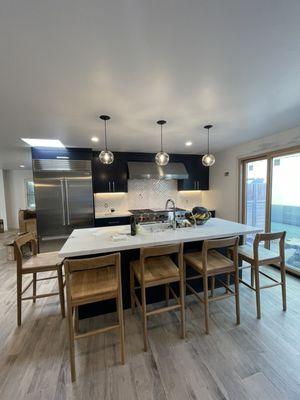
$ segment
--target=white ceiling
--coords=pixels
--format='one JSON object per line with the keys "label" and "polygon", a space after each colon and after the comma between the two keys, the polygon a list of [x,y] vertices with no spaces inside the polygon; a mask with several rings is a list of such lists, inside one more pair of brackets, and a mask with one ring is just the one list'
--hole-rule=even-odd
{"label": "white ceiling", "polygon": [[[98,115],[105,112],[112,116],[109,126],[109,146],[112,150],[155,151],[159,148],[159,130],[154,121],[164,117],[168,122],[165,131],[165,147],[168,152],[186,152],[199,153],[205,150],[206,139],[202,126],[208,122],[216,125],[211,134],[212,147],[214,151],[259,137],[300,125],[300,0],[81,0],[0,0],[0,168],[12,168],[21,163],[29,167],[29,154],[19,137],[60,138],[65,145],[89,147],[91,136],[99,136],[103,144],[103,130]],[[189,138],[195,144],[190,148],[185,148],[184,143]]]}

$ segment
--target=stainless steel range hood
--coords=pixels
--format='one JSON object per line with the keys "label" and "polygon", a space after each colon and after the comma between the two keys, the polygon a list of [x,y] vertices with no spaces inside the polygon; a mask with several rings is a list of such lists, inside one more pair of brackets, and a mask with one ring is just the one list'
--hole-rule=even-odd
{"label": "stainless steel range hood", "polygon": [[167,179],[171,180],[172,179],[176,180],[183,179],[187,179],[188,175],[187,171],[183,163],[176,162],[174,163],[170,163],[163,167],[159,166],[154,162],[128,162],[129,179]]}

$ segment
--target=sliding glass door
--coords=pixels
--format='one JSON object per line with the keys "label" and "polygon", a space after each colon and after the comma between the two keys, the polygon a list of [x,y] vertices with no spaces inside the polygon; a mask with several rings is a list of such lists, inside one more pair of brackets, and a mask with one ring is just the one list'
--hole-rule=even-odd
{"label": "sliding glass door", "polygon": [[[300,272],[300,186],[299,182],[300,166],[300,153],[295,153],[272,158],[272,184],[271,207],[271,231],[281,231],[285,230],[287,232],[286,241],[286,264],[290,267]],[[271,248],[273,247],[271,242]]]}
{"label": "sliding glass door", "polygon": [[[286,266],[300,275],[300,186],[299,182],[300,166],[300,149],[296,149],[298,150],[273,153],[268,154],[263,157],[249,159],[242,162],[243,180],[242,211],[242,219],[244,223],[262,228],[266,231],[276,232],[285,230],[287,234],[286,239]],[[277,243],[265,244],[272,249],[278,249]],[[253,237],[249,236],[246,240],[249,245],[253,242]]]}
{"label": "sliding glass door", "polygon": [[[244,169],[245,179],[244,194],[245,198],[244,211],[244,222],[245,224],[265,229],[266,213],[266,197],[267,175],[267,159],[259,159],[245,162]],[[253,235],[247,235],[247,244],[251,244],[253,241]]]}

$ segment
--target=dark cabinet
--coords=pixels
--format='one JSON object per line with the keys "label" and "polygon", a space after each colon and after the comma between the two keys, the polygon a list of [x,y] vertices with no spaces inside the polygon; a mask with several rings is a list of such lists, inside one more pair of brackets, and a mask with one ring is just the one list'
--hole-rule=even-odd
{"label": "dark cabinet", "polygon": [[102,164],[99,159],[99,152],[93,152],[93,185],[94,193],[124,192],[128,192],[128,187],[127,183],[128,175],[127,162],[126,158],[125,153],[121,153],[117,152],[114,153],[114,161],[111,165]]}
{"label": "dark cabinet", "polygon": [[123,217],[119,217],[99,218],[95,219],[95,227],[105,227],[110,226],[125,225],[130,224],[130,216],[127,216]]}
{"label": "dark cabinet", "polygon": [[209,190],[209,168],[202,165],[202,155],[174,155],[174,161],[183,162],[187,170],[189,177],[188,179],[178,180],[178,190]]}

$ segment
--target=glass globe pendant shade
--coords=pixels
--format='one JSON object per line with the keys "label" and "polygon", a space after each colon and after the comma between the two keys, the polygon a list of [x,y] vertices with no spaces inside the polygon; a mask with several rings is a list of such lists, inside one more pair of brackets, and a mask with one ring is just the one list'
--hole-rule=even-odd
{"label": "glass globe pendant shade", "polygon": [[208,167],[212,166],[215,162],[215,156],[212,154],[205,154],[202,158],[202,163],[203,165]]}
{"label": "glass globe pendant shade", "polygon": [[112,164],[114,160],[114,156],[112,152],[108,150],[102,150],[99,155],[99,160],[100,158],[101,163],[106,164]]}
{"label": "glass globe pendant shade", "polygon": [[169,160],[169,155],[165,152],[161,151],[156,154],[155,160],[156,164],[160,166],[164,166],[168,164]]}

